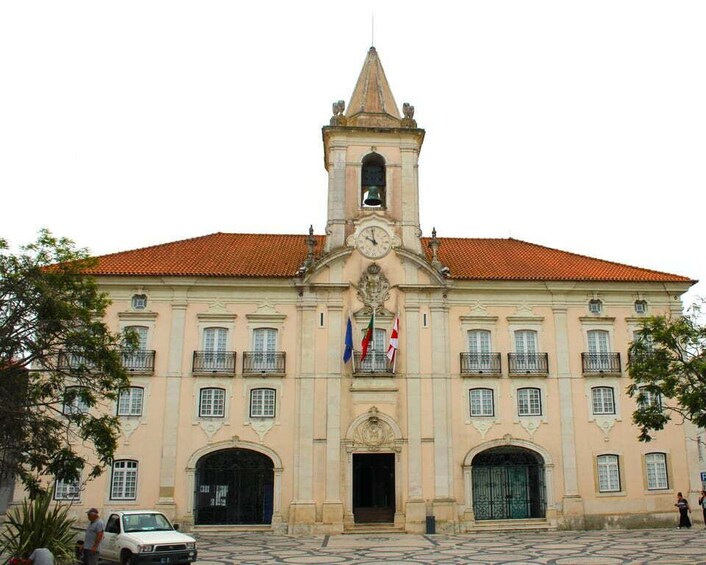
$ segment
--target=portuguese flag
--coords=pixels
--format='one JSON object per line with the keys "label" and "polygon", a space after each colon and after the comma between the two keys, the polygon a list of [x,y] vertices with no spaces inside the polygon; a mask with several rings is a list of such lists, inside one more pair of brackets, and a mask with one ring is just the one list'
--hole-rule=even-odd
{"label": "portuguese flag", "polygon": [[362,363],[366,357],[368,352],[369,346],[373,339],[374,323],[374,310],[366,330],[361,344],[362,348],[362,353],[360,362]]}

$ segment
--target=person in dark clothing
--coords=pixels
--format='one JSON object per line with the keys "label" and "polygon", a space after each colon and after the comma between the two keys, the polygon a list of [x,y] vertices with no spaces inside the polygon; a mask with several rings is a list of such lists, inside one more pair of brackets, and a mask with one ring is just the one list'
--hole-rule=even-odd
{"label": "person in dark clothing", "polygon": [[690,510],[689,505],[687,500],[683,497],[680,491],[677,496],[677,502],[675,505],[678,509],[680,517],[679,522],[678,528],[691,528],[691,522],[689,516]]}
{"label": "person in dark clothing", "polygon": [[699,505],[701,506],[703,513],[704,521],[704,525],[706,529],[706,491],[702,490],[699,499]]}

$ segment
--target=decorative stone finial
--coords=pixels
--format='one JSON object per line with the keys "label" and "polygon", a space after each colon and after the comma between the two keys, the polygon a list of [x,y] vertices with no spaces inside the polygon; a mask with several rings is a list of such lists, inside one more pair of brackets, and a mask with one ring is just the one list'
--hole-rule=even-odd
{"label": "decorative stone finial", "polygon": [[332,110],[333,114],[330,120],[330,126],[342,126],[346,125],[346,119],[344,115],[345,107],[345,103],[343,100],[333,101]]}
{"label": "decorative stone finial", "polygon": [[409,128],[417,128],[417,123],[414,119],[414,113],[415,111],[414,106],[406,102],[403,105],[403,118],[401,122],[402,127]]}

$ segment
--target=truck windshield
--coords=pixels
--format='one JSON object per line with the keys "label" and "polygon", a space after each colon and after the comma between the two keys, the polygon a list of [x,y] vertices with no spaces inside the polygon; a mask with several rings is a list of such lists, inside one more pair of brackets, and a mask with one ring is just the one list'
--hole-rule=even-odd
{"label": "truck windshield", "polygon": [[123,516],[123,524],[125,532],[158,531],[165,531],[174,529],[163,514],[145,513],[143,514],[131,514]]}

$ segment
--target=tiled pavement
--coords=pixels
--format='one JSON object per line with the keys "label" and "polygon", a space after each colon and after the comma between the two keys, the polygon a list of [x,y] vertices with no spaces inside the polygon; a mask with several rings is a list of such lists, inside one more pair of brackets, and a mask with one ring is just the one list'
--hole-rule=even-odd
{"label": "tiled pavement", "polygon": [[287,564],[425,564],[448,565],[454,564],[515,565],[626,565],[649,564],[676,565],[706,565],[706,529],[679,530],[675,528],[654,530],[545,532],[539,533],[521,532],[442,535],[388,534],[362,534],[308,537],[292,537],[262,533],[198,534],[199,565],[233,564],[252,565]]}

